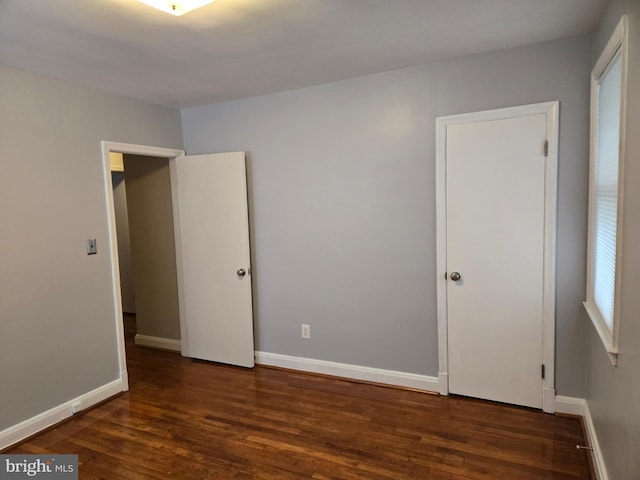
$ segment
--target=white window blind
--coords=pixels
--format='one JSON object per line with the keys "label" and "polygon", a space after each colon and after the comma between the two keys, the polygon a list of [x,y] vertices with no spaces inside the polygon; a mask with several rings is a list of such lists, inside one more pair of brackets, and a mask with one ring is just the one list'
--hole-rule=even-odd
{"label": "white window blind", "polygon": [[594,205],[595,209],[593,239],[593,300],[608,328],[613,330],[616,268],[616,262],[619,164],[620,126],[622,71],[622,52],[618,51],[601,77],[597,89],[596,123],[594,185]]}

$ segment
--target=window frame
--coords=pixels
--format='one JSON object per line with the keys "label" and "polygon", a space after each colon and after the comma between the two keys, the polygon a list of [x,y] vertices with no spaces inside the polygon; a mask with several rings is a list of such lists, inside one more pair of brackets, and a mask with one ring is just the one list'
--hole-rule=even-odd
{"label": "window frame", "polygon": [[[617,26],[595,65],[591,75],[591,108],[589,192],[589,211],[587,271],[587,281],[586,298],[584,306],[602,341],[613,365],[617,365],[618,347],[620,324],[620,299],[622,236],[624,186],[625,141],[626,137],[626,117],[628,46],[628,36],[627,17],[623,16]],[[608,326],[595,303],[594,296],[595,274],[594,276],[596,211],[595,204],[596,195],[595,180],[598,133],[597,129],[598,99],[598,88],[603,77],[615,57],[620,53],[621,64],[620,119],[618,159],[618,180],[616,232],[614,300],[612,327]]]}

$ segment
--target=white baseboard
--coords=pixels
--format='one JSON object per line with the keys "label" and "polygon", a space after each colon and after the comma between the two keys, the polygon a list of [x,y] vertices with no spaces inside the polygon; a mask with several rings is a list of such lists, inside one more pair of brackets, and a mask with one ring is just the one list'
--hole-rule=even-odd
{"label": "white baseboard", "polygon": [[4,430],[0,432],[0,449],[4,449],[61,421],[71,416],[76,413],[111,397],[123,391],[128,390],[128,384],[125,377],[113,381],[85,394],[79,396],[71,400]]}
{"label": "white baseboard", "polygon": [[584,417],[584,413],[586,402],[584,399],[572,397],[562,396],[556,396],[555,403],[556,409],[556,413],[559,413],[571,415],[575,415]]}
{"label": "white baseboard", "polygon": [[439,392],[438,378],[434,377],[410,373],[380,369],[313,359],[255,351],[257,364],[284,368],[339,377],[404,387],[431,392]]}
{"label": "white baseboard", "polygon": [[167,350],[181,352],[181,344],[180,340],[136,334],[133,342],[137,345],[152,347]]}
{"label": "white baseboard", "polygon": [[562,396],[556,396],[555,402],[556,412],[561,413],[581,416],[583,418],[589,445],[592,448],[593,460],[597,480],[609,480],[609,476],[605,464],[603,455],[598,440],[588,403],[585,399]]}

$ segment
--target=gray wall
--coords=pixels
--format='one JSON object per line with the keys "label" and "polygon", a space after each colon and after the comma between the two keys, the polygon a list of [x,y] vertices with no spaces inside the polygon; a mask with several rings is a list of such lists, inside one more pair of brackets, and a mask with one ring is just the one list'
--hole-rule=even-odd
{"label": "gray wall", "polygon": [[[582,315],[585,267],[589,74],[592,54],[590,36],[579,37],[435,63],[309,88],[182,111],[183,131],[188,154],[240,150],[249,152],[256,303],[256,347],[264,351],[436,376],[438,369],[435,285],[435,120],[437,116],[555,100],[561,100],[558,241],[557,322],[557,389],[560,394],[583,396],[587,326]],[[312,340],[300,340],[300,323],[311,324]]]}
{"label": "gray wall", "polygon": [[130,313],[135,313],[135,291],[132,261],[127,204],[126,186],[124,172],[111,172],[113,190],[114,208],[118,249],[118,257],[120,280],[122,304],[123,312]]}
{"label": "gray wall", "polygon": [[170,339],[180,339],[180,331],[174,230],[169,165],[168,159],[125,154],[124,159],[131,246],[136,294],[136,325],[138,334]]}
{"label": "gray wall", "polygon": [[[100,141],[105,140],[180,148],[182,143],[179,113],[175,110],[117,97],[94,90],[0,66],[0,186],[0,242],[2,246],[0,271],[0,431],[118,378],[118,367],[111,269],[109,256],[105,188]],[[84,243],[87,238],[97,238],[98,255],[87,256]]]}
{"label": "gray wall", "polygon": [[637,129],[640,124],[640,3],[636,0],[615,0],[610,5],[602,21],[596,36],[594,48],[594,61],[599,56],[623,13],[629,14],[629,46],[626,155],[624,187],[624,212],[622,242],[622,271],[619,350],[618,367],[612,366],[602,342],[586,316],[584,322],[589,325],[587,376],[587,398],[610,478],[614,480],[637,480],[640,476],[640,457],[638,453],[640,442],[640,278],[640,191],[640,136]]}

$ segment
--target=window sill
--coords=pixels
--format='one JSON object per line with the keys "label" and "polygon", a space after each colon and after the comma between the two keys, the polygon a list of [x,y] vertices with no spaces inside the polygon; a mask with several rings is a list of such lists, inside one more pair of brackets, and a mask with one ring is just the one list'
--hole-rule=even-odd
{"label": "window sill", "polygon": [[617,366],[617,362],[618,352],[617,345],[614,345],[612,334],[606,325],[597,308],[592,302],[586,301],[583,304],[608,354],[611,362],[613,366]]}

